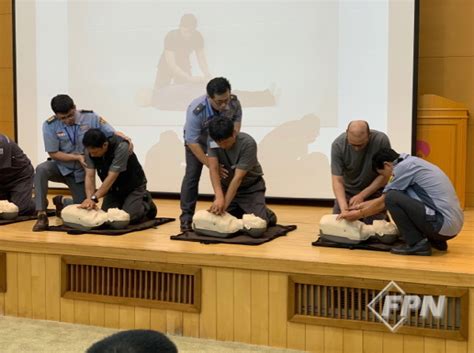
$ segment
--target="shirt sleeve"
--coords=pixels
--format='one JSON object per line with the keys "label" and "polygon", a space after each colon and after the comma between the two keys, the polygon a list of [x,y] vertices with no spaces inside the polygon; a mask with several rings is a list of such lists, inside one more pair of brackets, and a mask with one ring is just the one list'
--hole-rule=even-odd
{"label": "shirt sleeve", "polygon": [[218,148],[208,148],[208,149],[207,153],[208,157],[213,157],[217,158],[218,157],[217,152]]}
{"label": "shirt sleeve", "polygon": [[90,157],[89,153],[88,153],[86,149],[84,156],[86,165],[88,169],[95,169],[95,167],[94,163]]}
{"label": "shirt sleeve", "polygon": [[393,171],[393,176],[383,190],[384,194],[390,190],[395,190],[404,191],[412,185],[414,177],[416,173],[416,166],[412,163],[408,161],[404,161],[397,165],[395,167]]}
{"label": "shirt sleeve", "polygon": [[5,136],[0,134],[0,169],[6,169],[11,168],[12,164],[12,142],[8,140]]}
{"label": "shirt sleeve", "polygon": [[119,144],[115,150],[114,154],[114,158],[110,167],[109,170],[110,171],[119,173],[124,171],[127,169],[127,165],[129,156],[129,144],[125,141],[124,141]]}
{"label": "shirt sleeve", "polygon": [[59,150],[60,142],[52,126],[51,126],[47,122],[43,123],[43,136],[45,148],[45,151],[49,153],[58,152]]}
{"label": "shirt sleeve", "polygon": [[332,144],[331,149],[331,171],[332,175],[337,176],[342,176],[343,174],[343,155],[339,145],[338,145],[335,140]]}
{"label": "shirt sleeve", "polygon": [[242,148],[240,157],[235,166],[237,170],[238,169],[249,171],[253,169],[258,162],[257,157],[257,145],[254,140],[246,141]]}
{"label": "shirt sleeve", "polygon": [[236,122],[241,122],[242,120],[242,109],[240,101],[237,99],[236,99],[233,101],[235,105],[235,112],[233,116],[233,121]]}
{"label": "shirt sleeve", "polygon": [[383,148],[391,148],[390,140],[389,139],[387,135],[385,134],[382,135],[382,136],[380,148],[382,149]]}
{"label": "shirt sleeve", "polygon": [[115,130],[104,118],[100,117],[98,117],[98,128],[107,136],[105,137],[110,137],[114,135],[115,134]]}
{"label": "shirt sleeve", "polygon": [[193,113],[194,107],[190,106],[189,105],[186,116],[186,121],[184,129],[184,138],[186,143],[198,143],[201,135],[201,120],[200,118],[202,113],[197,116]]}

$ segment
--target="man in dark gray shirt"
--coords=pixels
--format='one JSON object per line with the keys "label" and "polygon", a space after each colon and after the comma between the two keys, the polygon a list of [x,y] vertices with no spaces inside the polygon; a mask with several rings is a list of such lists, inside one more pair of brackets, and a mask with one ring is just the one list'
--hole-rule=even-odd
{"label": "man in dark gray shirt", "polygon": [[18,145],[13,141],[4,135],[0,134],[0,200],[7,200],[16,205],[19,209],[19,215],[31,215],[35,213],[35,205],[32,199],[32,194],[34,173],[34,169],[29,159]]}
{"label": "man in dark gray shirt", "polygon": [[[369,200],[380,196],[382,189],[387,182],[387,178],[382,175],[378,175],[372,168],[372,158],[376,152],[383,148],[390,148],[390,142],[388,138],[384,133],[374,130],[370,130],[367,121],[357,120],[349,123],[346,132],[337,137],[333,143],[331,149],[331,162],[332,184],[334,193],[336,198],[333,213],[343,215],[352,207],[356,206],[366,200]],[[383,213],[371,217],[363,218],[364,222],[370,223],[375,219],[385,219],[385,213]]]}
{"label": "man in dark gray shirt", "polygon": [[[85,189],[87,197],[79,207],[87,209],[96,209],[99,198],[104,197],[102,208],[105,212],[110,208],[119,208],[130,214],[130,223],[136,223],[148,219],[155,218],[157,211],[150,194],[146,189],[147,181],[143,170],[135,154],[129,152],[129,143],[120,137],[114,136],[108,138],[100,129],[91,129],[84,134],[83,144],[87,152],[85,156],[86,168]],[[96,191],[95,175],[96,170],[103,183]]]}
{"label": "man in dark gray shirt", "polygon": [[[262,168],[257,158],[257,145],[254,139],[248,134],[236,131],[232,120],[225,117],[216,117],[209,124],[209,134],[213,141],[209,141],[208,160],[211,180],[215,195],[215,199],[209,211],[219,215],[226,211],[238,218],[242,218],[243,214],[253,214],[267,221],[267,226],[276,225],[276,215],[265,205],[265,185]],[[221,165],[228,171],[228,175],[221,179],[219,169]]]}

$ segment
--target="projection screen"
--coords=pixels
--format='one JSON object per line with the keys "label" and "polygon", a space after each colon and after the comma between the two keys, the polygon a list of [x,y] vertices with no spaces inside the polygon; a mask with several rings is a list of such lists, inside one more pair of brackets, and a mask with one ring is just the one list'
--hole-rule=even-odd
{"label": "projection screen", "polygon": [[[184,170],[183,128],[187,107],[191,100],[205,93],[205,84],[210,77],[225,76],[243,105],[242,130],[256,139],[267,186],[267,196],[295,198],[333,198],[330,171],[330,143],[344,131],[349,121],[356,119],[368,120],[372,129],[387,132],[396,151],[410,153],[412,149],[412,123],[414,59],[415,0],[266,1],[215,1],[118,1],[41,1],[15,1],[16,46],[17,123],[19,143],[35,165],[46,159],[41,129],[43,121],[52,115],[50,100],[57,93],[67,93],[73,98],[78,109],[93,110],[133,140],[136,152],[146,172],[149,190],[157,192],[179,192]],[[212,191],[208,173],[204,169],[199,192],[208,194]],[[172,76],[177,70],[188,71],[190,78],[183,80]],[[184,45],[185,39],[193,43]]]}

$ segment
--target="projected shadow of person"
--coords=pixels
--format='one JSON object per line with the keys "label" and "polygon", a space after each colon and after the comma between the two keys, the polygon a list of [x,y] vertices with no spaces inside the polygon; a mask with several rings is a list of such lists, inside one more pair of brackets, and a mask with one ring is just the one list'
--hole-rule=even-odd
{"label": "projected shadow of person", "polygon": [[184,174],[185,166],[185,160],[183,150],[183,143],[174,131],[165,131],[160,134],[159,141],[149,149],[146,155],[144,164],[148,182],[152,190],[157,190],[159,185],[159,191],[170,190],[174,190],[179,189],[179,184],[181,179]]}
{"label": "projected shadow of person", "polygon": [[[165,36],[163,50],[158,64],[153,91],[143,90],[138,93],[136,99],[139,106],[152,106],[160,110],[177,111],[184,111],[192,100],[205,93],[206,84],[212,77],[209,71],[203,36],[197,29],[198,19],[192,14],[184,14],[181,18],[179,27],[171,31]],[[267,89],[259,91],[233,91],[238,97],[244,107],[261,107],[272,106],[276,104],[275,89]],[[195,54],[199,68],[200,75],[193,74],[190,57]]]}
{"label": "projected shadow of person", "polygon": [[265,175],[267,187],[271,194],[287,194],[289,185],[297,186],[303,191],[299,192],[295,189],[295,197],[310,197],[327,191],[327,187],[331,185],[330,180],[330,166],[328,157],[324,154],[319,152],[308,152],[308,145],[314,142],[319,135],[320,129],[320,120],[315,114],[308,114],[297,120],[286,122],[275,128],[263,138],[259,144],[259,156]]}

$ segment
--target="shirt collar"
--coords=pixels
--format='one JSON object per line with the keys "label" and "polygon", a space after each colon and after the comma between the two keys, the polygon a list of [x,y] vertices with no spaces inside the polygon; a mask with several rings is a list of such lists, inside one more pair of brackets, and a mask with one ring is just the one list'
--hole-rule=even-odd
{"label": "shirt collar", "polygon": [[409,154],[405,153],[400,153],[399,159],[398,157],[394,162],[393,160],[393,167],[394,167],[403,161],[410,156]]}

